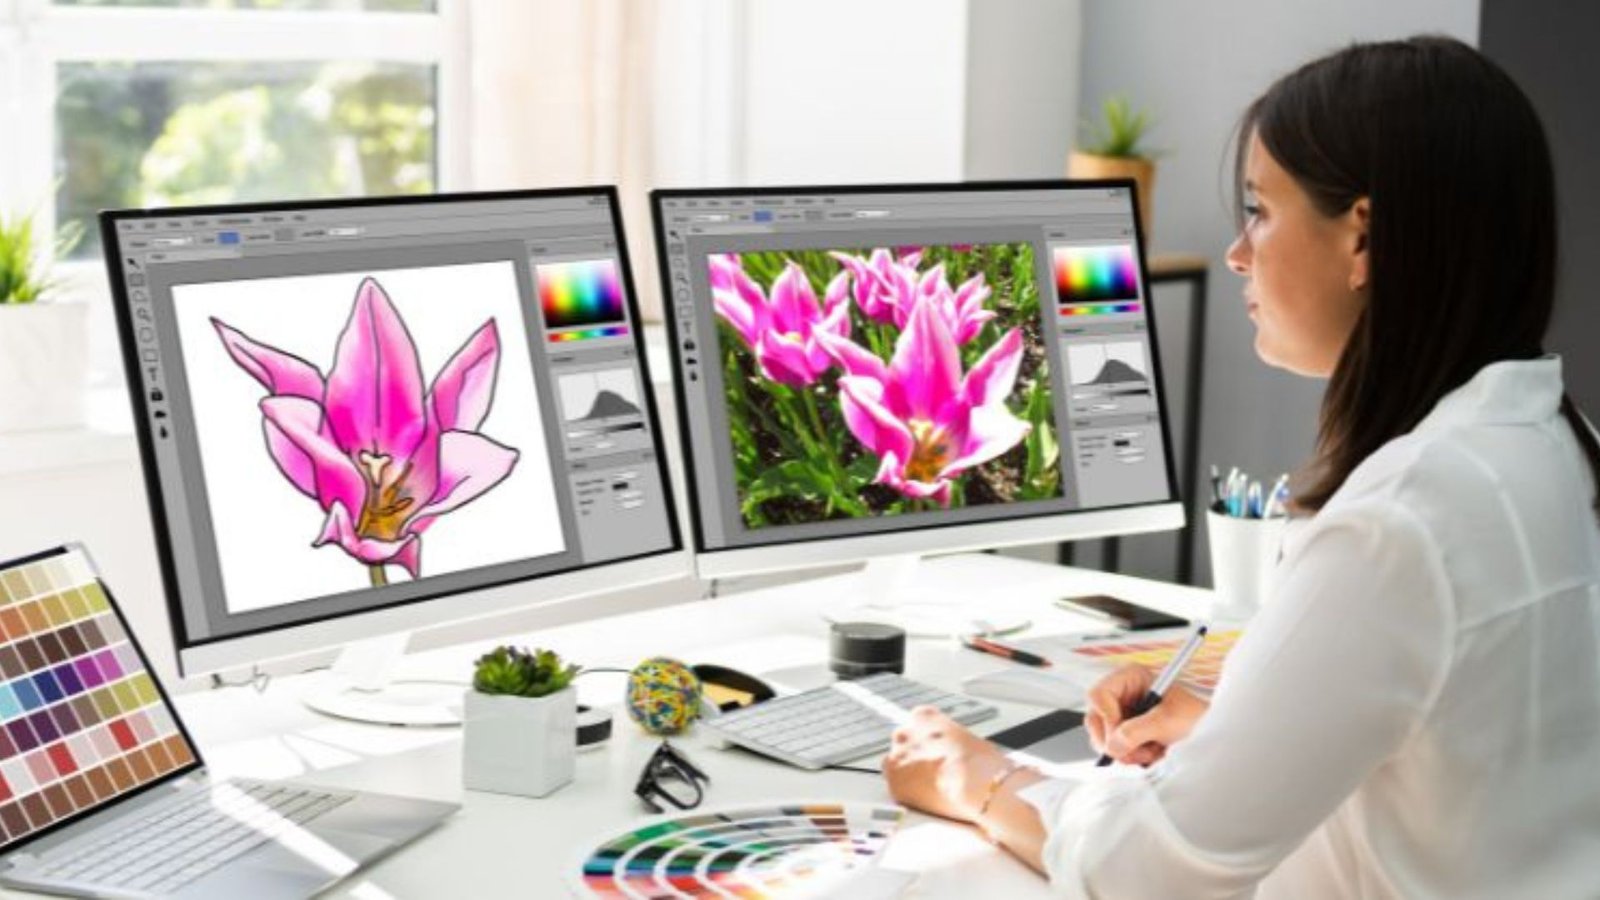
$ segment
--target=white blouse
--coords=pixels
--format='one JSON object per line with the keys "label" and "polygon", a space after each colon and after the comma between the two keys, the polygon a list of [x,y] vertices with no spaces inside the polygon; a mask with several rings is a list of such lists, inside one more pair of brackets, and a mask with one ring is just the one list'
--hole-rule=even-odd
{"label": "white blouse", "polygon": [[1597,487],[1571,428],[1557,410],[1562,387],[1559,358],[1491,364],[1441,402],[1413,432],[1387,444],[1361,465],[1319,514],[1288,529],[1270,600],[1233,650],[1206,716],[1151,770],[1117,767],[1080,782],[1048,781],[1027,791],[1049,830],[1044,856],[1052,884],[1067,896],[1127,898],[1600,897],[1600,528],[1592,505]]}

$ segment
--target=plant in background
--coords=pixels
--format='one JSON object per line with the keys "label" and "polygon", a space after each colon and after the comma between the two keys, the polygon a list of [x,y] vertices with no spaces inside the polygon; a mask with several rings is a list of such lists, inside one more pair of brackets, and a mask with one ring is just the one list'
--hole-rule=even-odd
{"label": "plant in background", "polygon": [[536,649],[532,652],[508,646],[500,646],[476,660],[473,682],[474,690],[484,694],[529,697],[541,697],[556,693],[568,686],[581,668],[577,665],[565,664],[555,651]]}
{"label": "plant in background", "polygon": [[[36,245],[35,214],[30,213],[13,219],[0,214],[0,305],[16,305],[32,303],[42,299],[58,285],[49,275],[47,267],[38,258]],[[74,223],[58,231],[52,258],[65,257],[83,236],[82,224]]]}
{"label": "plant in background", "polygon": [[1146,111],[1133,109],[1125,97],[1113,96],[1106,99],[1102,106],[1103,122],[1083,119],[1083,142],[1080,148],[1083,152],[1106,157],[1152,159],[1156,153],[1140,148],[1139,143],[1152,124]]}

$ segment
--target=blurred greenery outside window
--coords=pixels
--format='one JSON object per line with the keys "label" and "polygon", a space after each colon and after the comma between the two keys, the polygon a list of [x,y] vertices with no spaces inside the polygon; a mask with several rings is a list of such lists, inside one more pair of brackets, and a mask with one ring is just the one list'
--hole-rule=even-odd
{"label": "blurred greenery outside window", "polygon": [[[97,260],[100,250],[94,214],[103,208],[240,203],[252,201],[428,193],[438,188],[438,64],[432,60],[288,59],[282,47],[268,48],[261,59],[62,59],[55,61],[54,132],[55,221],[60,225],[81,221],[86,236],[72,252],[72,259]],[[58,7],[150,7],[180,23],[185,10],[199,10],[214,23],[234,9],[259,18],[286,14],[314,29],[322,12],[343,13],[344,28],[359,27],[359,17],[371,13],[407,19],[436,18],[434,0],[98,0],[55,0]]]}

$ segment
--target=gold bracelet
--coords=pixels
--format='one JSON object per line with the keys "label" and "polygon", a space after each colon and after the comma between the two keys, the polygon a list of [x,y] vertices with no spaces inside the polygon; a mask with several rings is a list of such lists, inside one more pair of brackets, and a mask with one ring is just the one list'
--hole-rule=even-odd
{"label": "gold bracelet", "polygon": [[987,787],[985,795],[977,814],[979,818],[985,815],[995,799],[1004,783],[1019,772],[1024,771],[1027,767],[1008,761],[1006,768],[996,773],[991,779]]}

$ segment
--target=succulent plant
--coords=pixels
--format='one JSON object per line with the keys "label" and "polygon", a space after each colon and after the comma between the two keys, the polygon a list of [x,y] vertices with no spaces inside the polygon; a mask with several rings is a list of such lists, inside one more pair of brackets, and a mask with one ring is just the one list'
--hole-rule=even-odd
{"label": "succulent plant", "polygon": [[1152,123],[1147,112],[1135,110],[1124,96],[1112,96],[1105,100],[1102,107],[1103,123],[1084,118],[1082,151],[1096,155],[1121,158],[1153,158],[1160,155],[1139,145]]}
{"label": "succulent plant", "polygon": [[476,660],[473,682],[474,689],[485,694],[540,697],[555,693],[568,686],[580,669],[578,665],[564,665],[559,655],[553,651],[537,649],[531,652],[508,646],[500,646]]}

